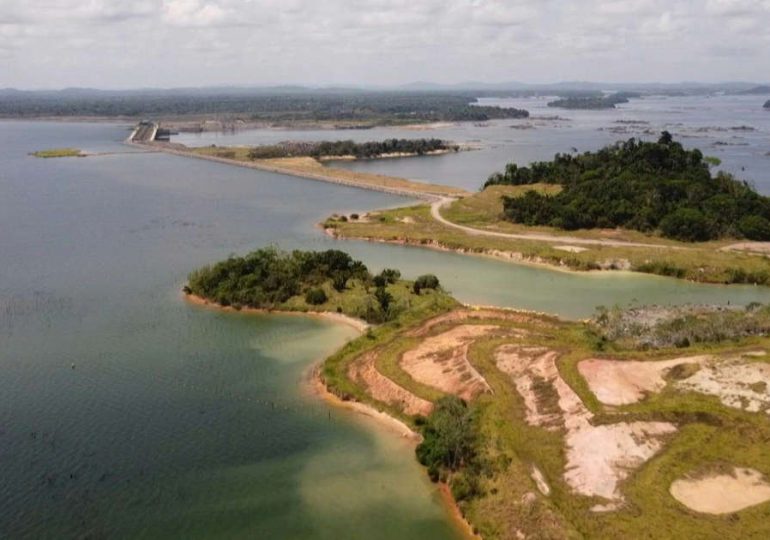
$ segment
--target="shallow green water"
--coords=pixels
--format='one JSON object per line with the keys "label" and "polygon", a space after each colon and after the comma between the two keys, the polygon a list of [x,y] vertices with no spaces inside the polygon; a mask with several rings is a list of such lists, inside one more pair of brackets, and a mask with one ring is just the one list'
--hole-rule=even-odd
{"label": "shallow green water", "polygon": [[88,151],[131,152],[119,143],[127,132],[119,126],[0,122],[0,538],[451,538],[457,535],[406,443],[354,416],[331,408],[305,392],[303,381],[310,366],[354,335],[347,327],[299,317],[224,314],[186,305],[177,294],[188,271],[202,264],[275,241],[284,247],[324,248],[333,246],[350,251],[372,267],[397,266],[410,276],[433,271],[461,300],[552,311],[574,317],[588,315],[596,304],[659,301],[770,301],[768,289],[707,287],[645,276],[594,276],[574,275],[425,250],[327,239],[313,224],[334,211],[368,209],[404,203],[396,197],[163,155],[131,153],[79,159],[39,160],[25,154],[41,148],[76,146]]}

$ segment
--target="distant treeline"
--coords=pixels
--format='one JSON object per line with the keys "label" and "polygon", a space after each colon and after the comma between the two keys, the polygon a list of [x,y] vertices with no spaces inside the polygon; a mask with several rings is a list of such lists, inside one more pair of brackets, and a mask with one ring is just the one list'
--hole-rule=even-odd
{"label": "distant treeline", "polygon": [[358,143],[351,140],[311,142],[301,141],[292,141],[282,142],[275,145],[258,146],[251,149],[248,154],[250,159],[263,159],[305,156],[309,156],[317,158],[330,157],[353,156],[360,159],[373,158],[389,154],[412,154],[421,155],[432,152],[443,151],[459,151],[459,146],[440,139],[391,139]]}
{"label": "distant treeline", "polygon": [[238,92],[213,94],[157,92],[97,93],[64,92],[60,93],[2,92],[0,96],[0,117],[49,117],[84,116],[115,117],[122,116],[135,118],[222,114],[237,115],[246,120],[288,123],[316,121],[351,121],[390,124],[441,121],[484,121],[495,119],[528,117],[528,112],[520,109],[472,105],[478,101],[475,95],[466,93],[420,92],[291,92],[271,94]]}
{"label": "distant treeline", "polygon": [[629,98],[639,97],[639,94],[626,92],[612,94],[608,96],[599,95],[589,96],[574,96],[562,98],[548,103],[549,108],[550,107],[579,110],[580,109],[613,109],[617,104],[628,103]]}
{"label": "distant treeline", "polygon": [[504,218],[514,222],[532,226],[541,225],[568,229],[622,227],[647,232],[659,231],[663,236],[686,241],[702,241],[724,237],[742,237],[754,240],[770,240],[770,198],[758,194],[749,184],[723,172],[712,175],[707,161],[699,150],[686,150],[666,131],[657,142],[644,142],[634,139],[608,146],[598,151],[577,155],[557,154],[551,162],[535,162],[527,168],[508,163],[504,172],[492,175],[484,186],[500,184],[521,185],[540,183],[558,184],[564,187],[557,195],[544,195],[532,190],[519,197],[504,197]]}

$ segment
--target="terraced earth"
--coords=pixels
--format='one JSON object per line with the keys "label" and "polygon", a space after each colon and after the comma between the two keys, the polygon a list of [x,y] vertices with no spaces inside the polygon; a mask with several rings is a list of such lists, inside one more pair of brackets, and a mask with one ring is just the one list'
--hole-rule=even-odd
{"label": "terraced earth", "polygon": [[[605,344],[600,347],[589,326],[534,313],[454,306],[392,328],[380,328],[352,343],[328,361],[323,371],[328,386],[346,399],[364,402],[400,419],[418,430],[441,397],[451,394],[464,398],[476,412],[484,464],[480,493],[459,499],[458,506],[475,531],[485,538],[637,538],[641,537],[758,538],[770,536],[770,417],[768,413],[768,340],[759,338],[717,347],[649,352],[631,351]],[[453,476],[441,479],[452,485]]]}

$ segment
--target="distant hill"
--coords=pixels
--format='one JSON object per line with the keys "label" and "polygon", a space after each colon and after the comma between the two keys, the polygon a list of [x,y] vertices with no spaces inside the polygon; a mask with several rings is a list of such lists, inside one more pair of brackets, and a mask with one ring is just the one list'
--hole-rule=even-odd
{"label": "distant hill", "polygon": [[736,94],[743,95],[770,95],[770,85],[759,85],[752,88],[738,92]]}
{"label": "distant hill", "polygon": [[770,100],[769,100],[765,102],[764,107],[766,109],[770,109]]}

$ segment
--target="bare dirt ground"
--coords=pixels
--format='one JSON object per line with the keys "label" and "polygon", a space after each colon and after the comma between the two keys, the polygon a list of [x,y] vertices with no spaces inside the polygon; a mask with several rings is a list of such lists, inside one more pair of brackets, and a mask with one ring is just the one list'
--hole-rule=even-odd
{"label": "bare dirt ground", "polygon": [[643,399],[647,394],[661,391],[666,386],[665,374],[673,367],[684,364],[702,364],[711,357],[703,356],[686,357],[663,361],[628,361],[593,359],[583,360],[578,365],[578,370],[588,384],[590,389],[603,404],[615,406],[635,403]]}
{"label": "bare dirt ground", "polygon": [[476,340],[498,329],[497,325],[473,325],[469,324],[456,326],[445,332],[425,338],[418,347],[404,353],[399,364],[414,380],[445,392],[454,394],[465,400],[471,400],[479,394],[490,390],[486,381],[469,362],[467,356],[470,345]]}
{"label": "bare dirt ground", "polygon": [[375,399],[393,406],[400,407],[405,414],[414,415],[418,414],[426,416],[432,411],[433,407],[432,403],[413,394],[380,373],[375,367],[376,355],[375,351],[364,355],[351,365],[349,372],[350,378],[363,384],[369,394]]}
{"label": "bare dirt ground", "polygon": [[[525,324],[533,321],[534,317],[526,312],[512,311],[505,311],[498,308],[470,308],[468,309],[460,309],[434,317],[415,330],[409,332],[405,335],[412,337],[421,337],[427,335],[432,329],[441,324],[459,322],[469,320],[502,320]],[[552,328],[552,325],[544,321],[538,320],[538,325],[545,328]],[[523,334],[524,330],[518,330],[519,333]]]}
{"label": "bare dirt ground", "polygon": [[740,243],[731,244],[720,248],[720,251],[745,251],[763,254],[770,254],[770,242],[738,242]]}
{"label": "bare dirt ground", "polygon": [[[519,345],[504,345],[497,350],[495,359],[499,369],[511,375],[518,390],[524,399],[528,423],[550,429],[564,428],[566,449],[565,481],[578,493],[589,496],[599,496],[609,500],[611,504],[594,506],[593,511],[614,510],[624,500],[618,485],[634,470],[662,449],[665,436],[676,432],[675,425],[665,422],[635,422],[593,426],[591,422],[593,415],[585,406],[580,398],[561,377],[556,366],[557,352],[541,347],[523,347]],[[556,392],[550,401],[547,396],[550,391]],[[548,402],[556,400],[557,407]]]}
{"label": "bare dirt ground", "polygon": [[677,383],[678,388],[699,392],[704,394],[717,396],[724,405],[750,412],[758,412],[763,411],[770,414],[770,364],[761,362],[749,362],[746,358],[737,357],[730,359],[710,362],[692,376]]}
{"label": "bare dirt ground", "polygon": [[732,474],[713,475],[697,479],[682,479],[674,481],[670,488],[671,495],[681,503],[691,509],[700,513],[719,514],[732,513],[770,500],[770,484],[766,481],[761,473],[756,470],[736,467]]}

